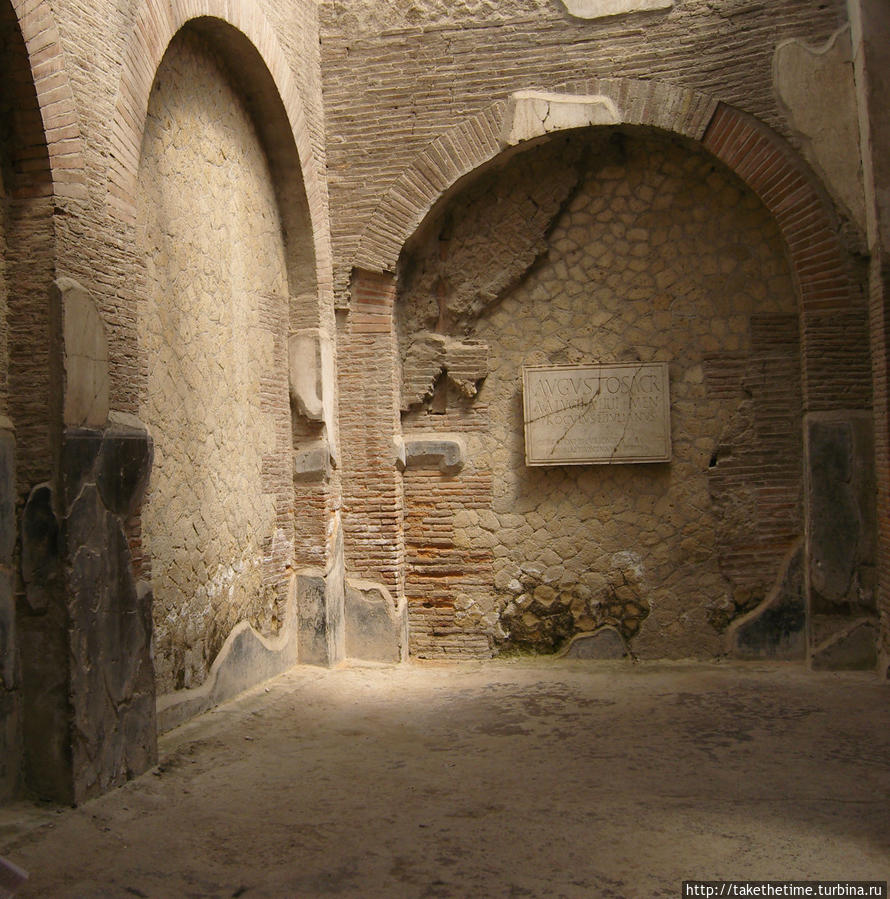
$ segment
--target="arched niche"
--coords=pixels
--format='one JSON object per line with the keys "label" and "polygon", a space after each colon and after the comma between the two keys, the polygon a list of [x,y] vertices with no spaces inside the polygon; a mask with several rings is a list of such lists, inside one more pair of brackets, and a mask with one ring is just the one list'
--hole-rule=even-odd
{"label": "arched niche", "polygon": [[255,45],[231,24],[205,15],[189,21],[172,39],[157,70],[148,100],[136,192],[137,231],[146,259],[145,288],[138,315],[140,369],[145,385],[140,413],[153,433],[156,453],[152,482],[141,522],[154,595],[155,663],[159,694],[205,685],[215,660],[239,624],[268,641],[278,638],[288,626],[293,567],[302,550],[295,542],[293,443],[321,425],[293,424],[288,385],[288,333],[319,324],[318,282],[312,224],[294,135],[275,83]]}
{"label": "arched niche", "polygon": [[[730,170],[692,142],[650,128],[611,126],[559,133],[501,156],[434,209],[402,253],[395,319],[401,347],[403,430],[459,432],[467,444],[467,466],[454,480],[409,467],[404,474],[408,555],[418,557],[406,583],[415,652],[435,656],[463,641],[472,652],[484,632],[496,647],[553,652],[577,634],[612,626],[640,656],[714,656],[722,653],[727,624],[761,604],[784,574],[788,557],[800,546],[803,529],[803,472],[798,299],[780,232],[768,210]],[[670,370],[672,461],[662,464],[526,466],[523,436],[522,367],[589,364],[664,362]],[[455,512],[451,548],[421,550],[430,503]],[[433,572],[467,554],[473,558],[450,582],[453,605],[449,632],[446,603],[436,602]],[[461,362],[486,348],[487,371],[461,372]],[[426,351],[444,338],[445,350],[439,360]],[[611,415],[607,397],[595,414]]]}

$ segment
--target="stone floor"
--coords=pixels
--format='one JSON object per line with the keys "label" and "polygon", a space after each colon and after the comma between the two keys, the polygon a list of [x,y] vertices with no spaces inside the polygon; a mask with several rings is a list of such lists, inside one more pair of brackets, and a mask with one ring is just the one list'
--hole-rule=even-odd
{"label": "stone floor", "polygon": [[863,674],[813,674],[797,667],[523,661],[510,663],[416,664],[399,667],[300,668],[162,738],[160,766],[114,793],[75,809],[53,810],[22,806],[0,812],[0,852],[29,871],[32,878],[20,896],[197,897],[274,896],[417,897],[678,897],[683,879],[750,878],[887,880],[890,875],[890,686]]}

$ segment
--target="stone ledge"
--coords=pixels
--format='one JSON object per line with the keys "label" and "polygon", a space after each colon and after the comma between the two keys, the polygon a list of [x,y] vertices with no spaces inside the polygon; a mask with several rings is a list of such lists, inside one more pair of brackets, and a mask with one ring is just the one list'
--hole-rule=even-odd
{"label": "stone ledge", "polygon": [[329,444],[324,439],[308,446],[304,449],[295,453],[294,460],[294,478],[299,481],[315,481],[328,480],[331,474],[332,460]]}
{"label": "stone ledge", "polygon": [[397,464],[401,469],[412,467],[419,468],[438,467],[443,474],[455,474],[463,469],[466,463],[466,448],[462,437],[456,434],[421,434],[408,432],[404,434],[396,443]]}

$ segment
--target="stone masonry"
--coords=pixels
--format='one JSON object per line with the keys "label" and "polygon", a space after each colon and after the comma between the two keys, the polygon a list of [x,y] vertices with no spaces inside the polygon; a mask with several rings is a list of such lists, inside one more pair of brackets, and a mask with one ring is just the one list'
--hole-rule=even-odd
{"label": "stone masonry", "polygon": [[[157,733],[295,664],[335,665],[347,655],[374,661],[567,652],[575,658],[737,658],[886,671],[890,653],[890,490],[887,305],[890,18],[883,0],[210,0],[0,0],[0,540],[0,801],[24,795],[75,803],[125,781],[154,763]],[[525,465],[522,368],[653,362],[668,366],[672,454],[668,462]]]}

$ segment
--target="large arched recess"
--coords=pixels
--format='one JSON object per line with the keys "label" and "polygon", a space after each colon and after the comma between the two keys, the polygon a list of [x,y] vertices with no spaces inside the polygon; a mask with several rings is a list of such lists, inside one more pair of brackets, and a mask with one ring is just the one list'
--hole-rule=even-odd
{"label": "large arched recess", "polygon": [[[220,690],[240,689],[294,662],[292,590],[294,565],[307,564],[295,535],[295,508],[306,498],[294,495],[293,448],[312,427],[291,415],[288,378],[288,333],[320,326],[323,277],[319,278],[318,245],[300,156],[306,130],[292,101],[290,109],[259,47],[230,20],[190,15],[165,45],[148,98],[134,195],[137,238],[147,263],[138,305],[139,368],[143,383],[139,413],[153,433],[156,454],[152,482],[142,516],[145,556],[154,591],[155,669],[163,710],[221,698]],[[170,699],[182,689],[199,692],[204,699]],[[318,517],[316,542],[324,547],[324,520]],[[124,79],[121,96],[132,94],[133,83]],[[243,20],[265,34],[255,15]]]}
{"label": "large arched recess", "polygon": [[[394,332],[386,333],[385,323],[398,299],[396,275],[402,250],[425,221],[492,163],[497,164],[510,153],[559,131],[597,125],[646,127],[687,139],[722,163],[755,194],[772,217],[786,251],[798,299],[802,400],[804,423],[807,545],[802,573],[799,557],[789,559],[784,574],[805,581],[809,602],[816,612],[834,613],[848,601],[851,590],[864,600],[856,614],[869,614],[873,601],[868,584],[861,591],[854,581],[870,567],[873,540],[869,493],[871,374],[867,345],[867,312],[861,283],[842,241],[837,218],[827,194],[795,151],[778,135],[748,115],[701,94],[667,84],[626,80],[591,80],[583,96],[522,92],[494,104],[439,137],[394,181],[362,235],[355,263],[352,298],[355,323],[343,344],[347,352],[369,338],[363,332],[376,332],[377,352],[396,352]],[[840,563],[825,522],[831,518],[829,490],[819,491],[826,476],[843,478],[845,474],[826,472],[826,458],[841,445],[853,448],[841,468],[859,467],[858,485],[840,500],[848,515],[864,522],[847,559]],[[347,522],[347,563],[375,570],[390,561],[363,543],[359,522]],[[347,497],[363,500],[362,482],[366,477],[359,464],[345,475]],[[466,491],[469,507],[491,487],[481,480]],[[390,407],[381,412],[380,428],[386,432],[398,411]],[[799,633],[793,652],[818,656]],[[405,523],[396,520],[393,529],[393,545],[403,538]],[[835,565],[838,580],[828,585],[823,571]],[[368,441],[363,435],[344,433],[344,443]],[[456,573],[443,563],[442,572],[453,579]],[[451,623],[445,619],[438,624],[446,634]],[[786,589],[778,582],[772,601]],[[421,530],[430,523],[422,517]],[[859,575],[849,574],[859,564]]]}
{"label": "large arched recess", "polygon": [[[390,187],[363,233],[353,267],[374,272],[394,272],[403,246],[435,205],[457,188],[463,179],[518,143],[560,130],[588,124],[633,125],[656,128],[698,142],[746,182],[774,216],[786,244],[798,286],[804,335],[804,400],[807,411],[870,407],[871,375],[867,358],[836,322],[851,315],[865,326],[862,290],[845,249],[833,204],[805,162],[780,136],[754,118],[707,95],[666,83],[625,79],[591,79],[584,95],[517,93],[506,101],[499,101],[456,126],[434,141]],[[552,104],[555,125],[527,123],[541,104]]]}
{"label": "large arched recess", "polygon": [[[314,279],[306,284],[302,272],[292,272],[292,289],[324,296],[331,293],[331,256],[326,192],[323,173],[314,152],[303,98],[275,33],[257,4],[244,0],[143,0],[137,13],[118,88],[113,139],[114,156],[109,170],[108,207],[125,222],[132,222],[135,214],[136,184],[145,118],[155,75],[170,41],[187,22],[203,31],[236,70],[241,83],[247,86],[244,96],[256,120],[277,182],[283,186],[293,185],[290,195],[282,198],[282,207],[288,206],[285,226],[303,225],[308,218],[310,239],[305,247],[291,247],[289,258],[308,259],[304,254],[311,253]],[[282,112],[288,128],[281,129]]]}

